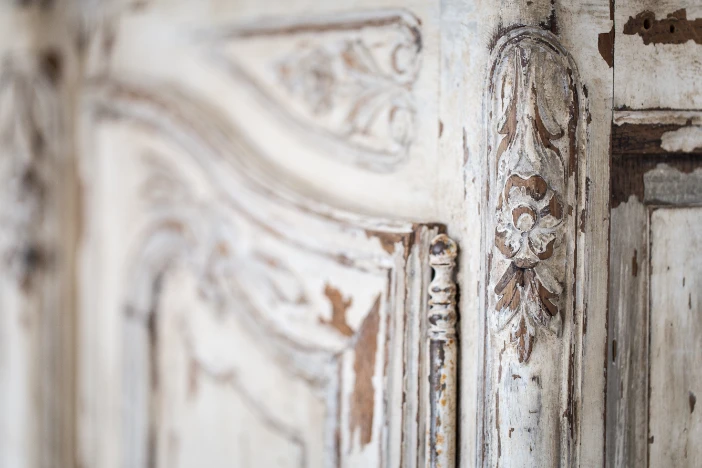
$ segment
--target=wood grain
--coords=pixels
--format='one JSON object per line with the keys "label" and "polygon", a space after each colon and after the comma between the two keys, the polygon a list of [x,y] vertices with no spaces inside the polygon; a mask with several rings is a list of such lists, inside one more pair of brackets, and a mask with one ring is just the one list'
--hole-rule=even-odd
{"label": "wood grain", "polygon": [[649,466],[696,467],[702,463],[702,451],[696,442],[702,434],[702,421],[699,410],[695,409],[697,396],[702,392],[702,372],[699,365],[702,360],[702,331],[699,320],[702,309],[702,269],[698,258],[702,250],[702,209],[698,208],[654,209],[651,218],[650,337]]}

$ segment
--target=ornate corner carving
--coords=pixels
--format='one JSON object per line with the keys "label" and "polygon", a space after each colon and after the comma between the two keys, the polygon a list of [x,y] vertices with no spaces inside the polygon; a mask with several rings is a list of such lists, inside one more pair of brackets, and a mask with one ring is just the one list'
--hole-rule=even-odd
{"label": "ornate corner carving", "polygon": [[422,39],[417,18],[404,11],[381,11],[282,21],[270,20],[257,25],[231,28],[216,36],[213,45],[217,62],[226,68],[238,81],[254,88],[257,94],[274,112],[319,144],[332,145],[337,150],[328,153],[373,170],[388,170],[405,158],[414,139],[416,112],[414,89],[421,62]]}
{"label": "ornate corner carving", "polygon": [[579,111],[579,101],[573,67],[567,54],[548,35],[534,32],[521,35],[506,45],[493,66],[489,87],[489,161],[491,170],[489,204],[494,215],[492,258],[490,268],[489,309],[492,315],[493,331],[499,332],[508,327],[511,342],[516,346],[520,362],[528,362],[534,348],[537,328],[559,334],[566,300],[565,289],[568,275],[569,253],[574,233],[566,221],[575,205],[574,177]]}
{"label": "ornate corner carving", "polygon": [[456,396],[457,384],[456,375],[458,352],[458,346],[456,332],[457,319],[456,304],[456,283],[454,279],[457,253],[457,244],[445,234],[440,234],[431,241],[429,253],[429,262],[434,272],[434,277],[429,286],[428,336],[430,359],[430,418],[429,459],[431,468],[456,466],[455,456],[456,448]]}

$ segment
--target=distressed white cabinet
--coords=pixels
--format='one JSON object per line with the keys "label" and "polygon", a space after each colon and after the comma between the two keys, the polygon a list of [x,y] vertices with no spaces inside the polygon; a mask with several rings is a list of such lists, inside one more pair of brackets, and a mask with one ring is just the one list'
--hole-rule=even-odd
{"label": "distressed white cabinet", "polygon": [[22,0],[0,7],[0,468],[391,467],[694,467],[702,465],[700,409],[695,407],[702,390],[702,233],[702,6],[693,1],[439,0],[293,0]]}

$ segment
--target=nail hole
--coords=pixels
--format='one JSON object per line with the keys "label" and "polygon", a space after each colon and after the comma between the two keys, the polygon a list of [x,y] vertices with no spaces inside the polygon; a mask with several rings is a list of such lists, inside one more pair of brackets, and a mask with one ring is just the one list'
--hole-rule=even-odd
{"label": "nail hole", "polygon": [[649,30],[651,26],[651,22],[650,18],[646,18],[645,20],[644,18],[643,26],[645,30]]}
{"label": "nail hole", "polygon": [[670,29],[669,27],[670,33],[675,33],[675,27],[674,25],[670,25]]}

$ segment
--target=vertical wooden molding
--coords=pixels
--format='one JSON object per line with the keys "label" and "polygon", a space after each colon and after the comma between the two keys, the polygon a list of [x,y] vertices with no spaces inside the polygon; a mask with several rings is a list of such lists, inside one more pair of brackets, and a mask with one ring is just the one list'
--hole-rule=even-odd
{"label": "vertical wooden molding", "polygon": [[442,468],[455,467],[456,453],[456,424],[457,382],[456,376],[458,349],[456,330],[457,319],[456,306],[456,284],[454,280],[455,261],[457,254],[457,247],[454,241],[444,234],[440,234],[433,239],[430,248],[430,264],[435,273],[429,287],[428,343],[430,368],[430,447],[428,460],[430,468]]}
{"label": "vertical wooden molding", "polygon": [[0,411],[13,409],[7,425],[0,423],[0,432],[14,436],[0,440],[0,467],[6,461],[21,460],[32,466],[65,465],[72,457],[73,433],[72,317],[65,304],[69,282],[64,246],[65,218],[70,211],[66,197],[65,172],[61,159],[64,151],[62,131],[62,58],[59,49],[4,52],[0,59],[0,215],[0,309],[5,318],[0,323],[1,345],[0,381],[9,383],[0,392]]}
{"label": "vertical wooden molding", "polygon": [[487,266],[485,359],[483,427],[484,441],[482,466],[574,466],[574,448],[577,438],[578,378],[581,352],[579,334],[581,312],[576,303],[575,284],[578,261],[576,214],[580,212],[578,191],[582,120],[579,78],[573,60],[551,33],[531,28],[519,28],[504,35],[493,51],[486,98],[488,187],[486,213],[490,213],[485,231]]}

